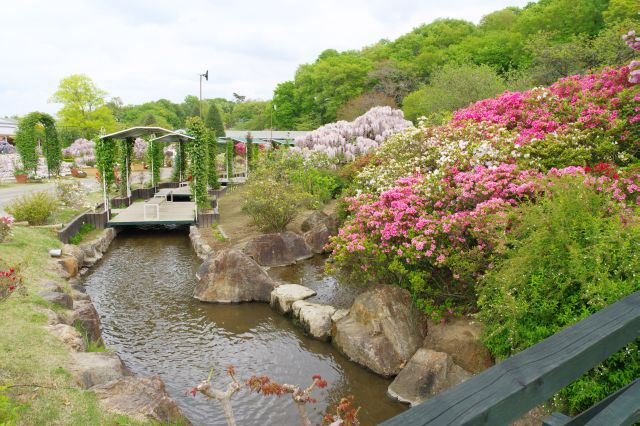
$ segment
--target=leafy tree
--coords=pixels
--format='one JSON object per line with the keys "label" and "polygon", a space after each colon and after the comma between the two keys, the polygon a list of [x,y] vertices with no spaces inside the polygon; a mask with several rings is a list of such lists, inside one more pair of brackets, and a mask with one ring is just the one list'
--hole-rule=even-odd
{"label": "leafy tree", "polygon": [[225,137],[225,131],[220,112],[216,104],[210,104],[208,112],[205,121],[205,126],[210,129],[213,130],[215,137]]}
{"label": "leafy tree", "polygon": [[[602,14],[604,19],[604,23],[609,26],[621,23],[627,21],[634,21],[635,26],[640,20],[640,7],[637,0],[609,0],[607,8]],[[635,28],[631,24],[628,28]]]}
{"label": "leafy tree", "polygon": [[435,74],[430,85],[408,95],[404,100],[403,109],[406,118],[415,121],[421,116],[433,116],[437,121],[437,117],[481,99],[492,97],[501,92],[505,89],[505,84],[493,69],[485,65],[477,65],[465,64],[463,65],[446,65]]}
{"label": "leafy tree", "polygon": [[253,100],[245,100],[247,101],[235,105],[232,113],[229,127],[242,130],[258,130],[268,128],[270,124],[270,110],[269,110],[271,103],[267,101]]}
{"label": "leafy tree", "polygon": [[419,79],[417,75],[411,71],[402,69],[392,60],[385,60],[375,64],[373,69],[368,73],[368,77],[373,83],[372,91],[380,93],[386,97],[394,99],[394,105],[387,103],[380,105],[389,105],[393,106],[400,103],[405,96],[418,88]]}
{"label": "leafy tree", "polygon": [[591,46],[591,42],[587,35],[573,36],[567,41],[556,43],[551,42],[555,36],[551,33],[540,33],[529,37],[526,47],[526,50],[532,55],[531,73],[536,83],[542,85],[548,85],[560,78],[573,74],[584,72],[588,68],[596,63]]}
{"label": "leafy tree", "polygon": [[571,36],[581,34],[596,35],[604,23],[602,13],[606,9],[608,0],[541,0],[536,3],[529,3],[519,16],[515,29],[525,35],[532,35],[541,31],[555,33],[558,40],[568,40]]}
{"label": "leafy tree", "polygon": [[482,18],[478,27],[479,30],[484,31],[510,31],[515,25],[521,10],[516,7],[509,7],[490,13]]}
{"label": "leafy tree", "polygon": [[57,90],[50,99],[51,102],[64,104],[62,108],[58,113],[61,125],[67,127],[75,127],[80,129],[84,132],[84,136],[88,138],[96,134],[103,128],[108,132],[115,128],[115,119],[110,108],[105,105],[106,92],[98,88],[95,84],[88,76],[81,74],[75,74],[61,80]]}
{"label": "leafy tree", "polygon": [[278,129],[296,129],[296,121],[300,113],[299,106],[296,100],[295,89],[295,85],[294,81],[287,81],[277,85],[273,97],[273,104],[277,106],[273,114],[274,127]]}
{"label": "leafy tree", "polygon": [[372,108],[378,106],[389,106],[393,108],[398,106],[393,98],[381,93],[368,92],[348,101],[337,110],[337,119],[342,120],[351,121],[367,112]]}

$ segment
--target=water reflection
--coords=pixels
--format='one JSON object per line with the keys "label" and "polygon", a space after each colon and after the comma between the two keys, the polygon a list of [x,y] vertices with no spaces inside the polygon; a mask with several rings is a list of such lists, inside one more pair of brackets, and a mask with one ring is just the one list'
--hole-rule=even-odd
{"label": "water reflection", "polygon": [[[206,377],[211,367],[216,369],[215,383],[222,387],[228,381],[223,372],[228,365],[235,365],[239,378],[267,374],[277,381],[302,384],[310,383],[312,374],[321,374],[330,384],[313,409],[315,422],[319,422],[328,402],[334,402],[344,395],[353,394],[360,405],[363,424],[375,424],[403,410],[403,406],[388,399],[385,392],[389,382],[350,362],[328,344],[309,339],[290,320],[278,314],[265,304],[242,304],[226,305],[204,304],[191,297],[195,283],[194,273],[199,263],[193,255],[185,232],[166,232],[123,233],[116,239],[107,255],[85,279],[88,291],[101,315],[107,346],[117,351],[132,371],[141,374],[159,374],[164,380],[168,391],[194,425],[226,425],[219,407],[215,403],[185,395],[185,391]],[[244,425],[298,425],[296,410],[289,398],[267,398],[242,391],[232,400],[238,423]],[[315,288],[321,301],[346,301],[356,293],[340,296],[335,290],[336,280],[326,280],[329,284],[323,287],[323,279],[318,270],[322,262],[313,260],[309,266],[299,265],[288,271],[282,267],[278,272],[282,279],[298,274],[299,281]]]}

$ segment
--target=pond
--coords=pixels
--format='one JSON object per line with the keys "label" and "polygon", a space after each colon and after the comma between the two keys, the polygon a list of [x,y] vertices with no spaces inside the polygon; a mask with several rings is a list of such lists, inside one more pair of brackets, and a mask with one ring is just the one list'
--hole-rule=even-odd
{"label": "pond", "polygon": [[[388,398],[385,391],[390,382],[349,361],[329,344],[308,338],[291,320],[277,313],[266,304],[259,303],[226,305],[202,303],[192,298],[196,271],[200,262],[194,255],[185,231],[166,231],[121,232],[100,262],[85,277],[84,282],[101,317],[103,328],[103,337],[108,348],[117,352],[132,372],[142,375],[159,374],[165,382],[167,390],[193,425],[226,425],[221,409],[216,401],[207,401],[200,395],[195,398],[185,392],[207,377],[211,368],[215,368],[214,387],[223,388],[229,380],[224,371],[229,364],[235,366],[238,378],[245,379],[253,375],[267,375],[277,382],[304,385],[310,384],[312,375],[319,374],[330,383],[328,388],[316,394],[319,403],[308,406],[315,423],[319,423],[329,403],[336,403],[342,396],[353,395],[361,409],[359,417],[364,425],[376,424],[404,410],[405,406]],[[242,390],[232,398],[232,402],[238,425],[299,425],[296,409],[289,396],[265,397]],[[323,258],[316,258],[295,266],[270,270],[270,274],[278,280],[308,285],[318,292],[317,300],[343,306],[350,303],[358,290],[339,291],[338,282],[323,273]]]}

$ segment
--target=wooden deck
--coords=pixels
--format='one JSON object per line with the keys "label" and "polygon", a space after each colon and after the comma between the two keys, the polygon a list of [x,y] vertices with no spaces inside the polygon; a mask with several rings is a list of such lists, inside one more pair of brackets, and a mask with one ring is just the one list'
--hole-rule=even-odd
{"label": "wooden deck", "polygon": [[128,207],[117,212],[117,215],[108,222],[106,226],[127,226],[150,225],[170,225],[195,224],[195,210],[196,206],[194,202],[175,202],[167,201],[160,203],[148,202],[137,202]]}

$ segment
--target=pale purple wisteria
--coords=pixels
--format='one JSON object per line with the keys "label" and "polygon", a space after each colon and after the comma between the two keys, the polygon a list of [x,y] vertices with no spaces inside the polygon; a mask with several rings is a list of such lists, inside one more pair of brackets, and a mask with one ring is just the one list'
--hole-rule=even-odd
{"label": "pale purple wisteria", "polygon": [[326,154],[330,159],[334,159],[340,162],[346,162],[353,161],[356,157],[367,154],[378,147],[391,136],[402,131],[413,127],[412,123],[404,119],[403,111],[385,106],[372,108],[366,113],[351,122],[341,121],[325,125],[295,140],[295,146],[292,150],[307,156],[313,153],[319,153]]}
{"label": "pale purple wisteria", "polygon": [[63,149],[63,156],[73,158],[76,165],[81,167],[94,166],[96,162],[95,149],[95,142],[83,138],[75,140],[68,148]]}
{"label": "pale purple wisteria", "polygon": [[147,151],[148,146],[148,142],[145,140],[141,138],[136,138],[134,142],[134,146],[133,150],[135,159],[139,161],[144,161]]}
{"label": "pale purple wisteria", "polygon": [[16,148],[12,145],[5,139],[1,140],[0,141],[0,154],[12,154],[16,153]]}
{"label": "pale purple wisteria", "polygon": [[[8,181],[13,180],[15,168],[21,168],[22,166],[21,160],[18,154],[0,154],[0,181]],[[45,159],[40,157],[36,173],[31,175],[33,178],[45,178],[49,177]],[[70,163],[62,162],[60,166],[60,175],[63,176],[70,175]]]}

